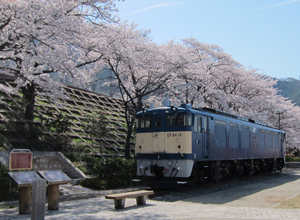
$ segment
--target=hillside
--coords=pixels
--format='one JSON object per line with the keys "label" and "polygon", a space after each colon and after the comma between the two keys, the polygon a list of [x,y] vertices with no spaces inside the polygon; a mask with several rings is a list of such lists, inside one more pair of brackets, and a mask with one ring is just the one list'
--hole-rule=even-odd
{"label": "hillside", "polygon": [[280,92],[278,93],[284,97],[288,98],[293,101],[294,104],[298,106],[300,106],[300,80],[299,80],[292,78],[286,78],[288,79],[284,79],[278,80],[277,85],[274,87],[277,88]]}

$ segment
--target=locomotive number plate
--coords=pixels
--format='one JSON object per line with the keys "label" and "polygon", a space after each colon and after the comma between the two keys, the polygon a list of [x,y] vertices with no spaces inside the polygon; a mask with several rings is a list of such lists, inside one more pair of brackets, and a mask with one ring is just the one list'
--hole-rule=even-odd
{"label": "locomotive number plate", "polygon": [[167,137],[182,137],[182,133],[167,133]]}

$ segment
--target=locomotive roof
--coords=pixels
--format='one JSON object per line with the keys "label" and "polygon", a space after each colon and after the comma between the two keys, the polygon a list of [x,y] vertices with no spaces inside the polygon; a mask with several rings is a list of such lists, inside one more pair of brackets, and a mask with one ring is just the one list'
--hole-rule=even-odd
{"label": "locomotive roof", "polygon": [[138,115],[142,114],[146,112],[151,113],[155,111],[163,111],[170,110],[173,108],[174,108],[179,112],[191,112],[195,113],[201,111],[199,112],[205,113],[209,116],[211,117],[217,115],[218,115],[235,119],[243,121],[248,122],[262,126],[274,129],[280,131],[276,128],[275,128],[268,126],[264,123],[259,122],[249,118],[243,117],[225,112],[219,110],[208,108],[194,108],[189,104],[181,104],[181,106],[179,107],[173,106],[161,107],[157,107],[148,109],[144,109],[136,114]]}

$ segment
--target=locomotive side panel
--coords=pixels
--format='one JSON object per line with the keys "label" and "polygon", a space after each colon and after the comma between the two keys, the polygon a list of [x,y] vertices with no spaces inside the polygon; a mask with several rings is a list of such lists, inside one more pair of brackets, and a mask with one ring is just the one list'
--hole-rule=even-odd
{"label": "locomotive side panel", "polygon": [[196,161],[207,160],[234,160],[253,159],[276,158],[284,157],[282,144],[281,143],[281,134],[277,131],[275,129],[263,127],[249,122],[242,122],[230,118],[218,117],[214,117],[214,119],[210,121],[209,138],[209,155],[206,159],[200,158]]}

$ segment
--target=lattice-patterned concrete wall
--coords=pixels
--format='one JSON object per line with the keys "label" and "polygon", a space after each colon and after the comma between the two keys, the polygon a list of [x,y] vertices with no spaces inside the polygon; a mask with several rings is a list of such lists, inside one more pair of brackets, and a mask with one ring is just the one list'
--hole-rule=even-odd
{"label": "lattice-patterned concrete wall", "polygon": [[[34,123],[40,123],[46,120],[49,116],[49,112],[54,115],[60,113],[67,117],[71,123],[71,128],[67,135],[74,143],[79,142],[79,144],[84,145],[91,149],[91,153],[100,156],[124,156],[125,143],[126,139],[127,129],[126,125],[124,107],[120,99],[110,97],[73,87],[67,86],[63,89],[69,98],[60,100],[58,105],[49,102],[47,98],[40,96],[36,97],[35,111],[34,115],[35,115]],[[24,106],[21,93],[15,94],[9,94],[1,92],[0,95],[3,99],[0,105],[0,129],[3,133],[7,132],[14,133],[14,138],[7,141],[6,148],[20,148],[20,145],[33,150],[42,150],[37,146],[33,146],[29,143],[25,141],[25,137],[20,136],[16,131],[4,131],[3,125],[8,123],[14,114],[14,120],[18,120],[22,123],[22,117],[17,114],[24,111]],[[85,131],[82,125],[85,123],[87,114],[100,114],[105,113],[108,123],[109,136],[101,139],[102,143],[101,146],[95,144],[90,136]],[[134,136],[131,137],[131,153],[134,149]],[[9,86],[14,86],[14,84],[3,81],[1,82]],[[102,137],[96,137],[94,140],[100,139]],[[48,135],[56,135],[54,133]]]}

